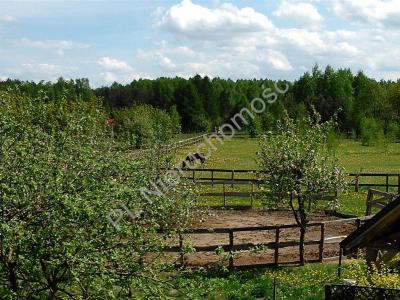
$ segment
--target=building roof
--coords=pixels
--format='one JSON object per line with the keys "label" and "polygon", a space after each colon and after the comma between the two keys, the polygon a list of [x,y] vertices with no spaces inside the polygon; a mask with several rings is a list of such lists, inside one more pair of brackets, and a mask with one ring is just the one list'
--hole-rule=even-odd
{"label": "building roof", "polygon": [[375,215],[347,237],[340,243],[340,246],[343,250],[343,254],[346,255],[352,253],[358,249],[368,246],[374,246],[380,249],[388,247],[398,247],[398,241],[400,241],[400,196],[397,196],[396,198]]}

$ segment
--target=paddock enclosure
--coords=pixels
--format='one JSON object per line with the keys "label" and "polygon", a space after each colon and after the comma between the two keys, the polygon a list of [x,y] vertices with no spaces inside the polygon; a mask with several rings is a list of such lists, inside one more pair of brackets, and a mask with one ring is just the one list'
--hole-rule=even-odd
{"label": "paddock enclosure", "polygon": [[[265,209],[260,199],[269,195],[263,182],[268,172],[254,168],[253,164],[249,163],[249,158],[255,155],[246,148],[246,142],[250,145],[250,151],[254,151],[254,140],[242,135],[238,135],[230,142],[237,146],[228,145],[229,151],[221,150],[227,158],[218,156],[206,161],[205,167],[191,168],[180,170],[183,180],[193,182],[196,187],[198,196],[197,209],[202,213],[196,213],[191,225],[187,230],[176,237],[167,241],[164,251],[167,255],[186,267],[223,266],[230,268],[242,268],[275,265],[297,265],[300,260],[299,250],[300,244],[300,228],[295,222],[293,212],[285,207]],[[369,171],[355,172],[347,172],[350,193],[360,194],[369,191],[364,200],[360,203],[357,215],[333,211],[326,205],[331,201],[341,197],[338,193],[318,197],[318,209],[310,216],[305,238],[305,262],[312,263],[338,259],[340,252],[339,243],[368,219],[370,215],[400,192],[400,172]],[[206,135],[188,139],[168,146],[169,150],[187,147],[193,152],[197,144],[203,141],[204,137],[217,139],[217,136]],[[374,187],[378,190],[367,190]],[[235,149],[244,146],[241,150]],[[239,168],[248,166],[252,168]]]}
{"label": "paddock enclosure", "polygon": [[[215,265],[223,265],[230,268],[240,268],[272,265],[299,264],[299,227],[295,224],[292,212],[288,210],[265,210],[261,209],[239,210],[228,210],[214,209],[209,211],[192,223],[191,228],[177,239],[171,240],[165,250],[176,256],[181,263],[188,267],[195,267]],[[312,215],[306,232],[305,247],[305,257],[307,262],[320,262],[337,258],[339,254],[339,242],[356,229],[367,218],[351,218],[345,219],[333,213],[320,213]],[[197,251],[195,253],[181,254],[180,250],[190,248]]]}

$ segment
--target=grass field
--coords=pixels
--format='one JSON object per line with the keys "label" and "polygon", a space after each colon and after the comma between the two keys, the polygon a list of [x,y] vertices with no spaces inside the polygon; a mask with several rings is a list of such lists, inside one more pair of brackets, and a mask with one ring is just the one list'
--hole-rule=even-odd
{"label": "grass field", "polygon": [[[400,173],[400,143],[376,146],[362,146],[360,141],[341,139],[335,151],[341,165],[345,168],[346,172],[379,172]],[[220,145],[217,141],[213,142],[218,150],[213,151],[211,157],[206,161],[205,168],[238,169],[259,169],[256,159],[256,152],[259,150],[258,139],[251,139],[230,139],[224,140],[224,144]],[[178,155],[182,156],[195,150],[194,146],[179,150]]]}
{"label": "grass field", "polygon": [[[337,263],[324,264],[313,264],[295,268],[291,267],[263,269],[248,271],[235,271],[228,273],[201,270],[189,273],[177,281],[177,289],[172,292],[174,298],[183,299],[272,299],[274,280],[276,284],[276,292],[278,299],[324,299],[324,287],[327,282],[337,282]],[[380,172],[385,173],[400,173],[400,144],[390,144],[386,146],[363,147],[360,142],[349,140],[340,140],[335,151],[340,163],[347,173],[369,172],[374,173]],[[205,164],[204,168],[233,169],[259,169],[256,159],[256,153],[258,149],[258,139],[233,139],[225,141],[223,145],[215,144],[217,148]],[[350,190],[340,195],[340,212],[356,215],[365,215],[366,189],[362,189],[358,194]],[[219,197],[202,197],[198,200],[207,205],[220,205],[224,201]],[[250,198],[228,198],[228,205],[244,205],[249,204]],[[190,153],[195,151],[196,146],[181,149],[176,153],[177,159],[181,159]],[[200,192],[221,192],[222,185],[198,187]],[[225,185],[226,191],[250,191],[251,186],[233,186]],[[346,266],[343,272],[344,278],[353,278],[354,274],[346,271]],[[230,174],[216,173],[215,176],[229,179]],[[209,176],[206,172],[196,172],[196,177]],[[374,178],[375,182],[384,183],[384,179]],[[356,264],[363,266],[362,262],[351,262],[350,266]],[[259,201],[255,200],[256,207],[263,204]],[[241,178],[248,177],[247,173],[239,176]]]}
{"label": "grass field", "polygon": [[[175,298],[180,299],[225,299],[229,300],[238,299],[246,300],[267,299],[273,299],[274,285],[276,298],[282,300],[319,300],[324,299],[324,293],[325,285],[330,283],[332,284],[341,282],[337,275],[337,263],[324,263],[322,264],[310,264],[303,267],[283,267],[263,269],[257,269],[249,271],[233,271],[229,272],[200,270],[189,273],[178,280],[176,290],[171,291]],[[361,260],[353,260],[351,261],[345,261],[342,266],[342,278],[351,279],[361,283],[365,278],[365,274],[366,264]],[[397,281],[400,277],[395,275],[392,279],[392,283],[389,282],[385,283],[385,278],[380,282],[375,282],[375,286],[388,287],[392,287],[399,284]]]}
{"label": "grass field", "polygon": [[[392,144],[376,146],[363,147],[359,141],[340,139],[334,152],[340,163],[347,173],[369,172],[374,173],[400,173],[400,144]],[[213,151],[205,163],[204,168],[231,169],[259,169],[256,159],[256,153],[258,150],[258,139],[244,138],[246,139],[229,139],[220,144],[215,140],[214,143],[217,149]],[[366,188],[361,189],[361,192],[355,193],[350,186],[348,191],[345,192],[340,196],[341,204],[340,212],[356,215],[363,215],[365,212]],[[223,199],[220,197],[202,197],[200,202],[206,205],[221,205]],[[226,192],[251,192],[251,186],[233,186],[225,185]],[[228,204],[233,205],[249,205],[250,198],[228,198]],[[196,151],[196,146],[190,146],[179,150],[176,154],[177,159],[181,159],[189,153]],[[377,177],[373,178],[362,178],[360,182],[365,183],[385,183],[385,177]],[[203,192],[222,192],[222,185],[217,185],[213,187],[209,186],[198,188]],[[219,173],[215,172],[214,176],[229,179],[230,173]],[[210,172],[205,172],[197,171],[195,177],[210,176]],[[247,174],[236,174],[235,178],[249,178]],[[389,179],[391,184],[397,184],[397,178],[394,177]],[[255,206],[261,206],[261,201],[255,201]],[[396,188],[391,188],[391,192],[395,192]],[[258,191],[256,186],[254,191]]]}

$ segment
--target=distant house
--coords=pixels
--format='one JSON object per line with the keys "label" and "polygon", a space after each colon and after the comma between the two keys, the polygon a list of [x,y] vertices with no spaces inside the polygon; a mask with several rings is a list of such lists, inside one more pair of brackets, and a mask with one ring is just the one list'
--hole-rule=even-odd
{"label": "distant house", "polygon": [[385,255],[385,260],[389,260],[400,251],[400,196],[395,196],[397,197],[375,215],[358,228],[340,243],[341,253],[346,256],[355,253],[358,249],[365,248],[366,250],[366,257],[367,263],[378,262],[380,255]]}

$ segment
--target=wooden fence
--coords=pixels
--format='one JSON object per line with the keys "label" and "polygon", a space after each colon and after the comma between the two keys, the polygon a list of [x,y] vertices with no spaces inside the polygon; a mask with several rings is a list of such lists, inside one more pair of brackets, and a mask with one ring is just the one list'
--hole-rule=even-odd
{"label": "wooden fence", "polygon": [[[366,203],[366,216],[368,216],[372,214],[372,208],[376,208],[380,209],[384,208],[387,204],[393,201],[396,196],[396,194],[383,192],[376,190],[370,189],[368,192]],[[377,196],[381,198],[377,199],[374,197]]]}
{"label": "wooden fence", "polygon": [[[255,264],[258,266],[277,265],[290,263],[291,264],[300,263],[297,260],[281,263],[279,259],[280,249],[291,247],[299,247],[300,233],[299,234],[299,240],[281,241],[281,232],[285,229],[299,229],[299,225],[275,225],[271,226],[245,227],[232,228],[191,229],[180,235],[179,236],[179,246],[168,246],[163,250],[166,252],[180,253],[181,259],[181,263],[184,264],[184,235],[191,234],[191,235],[206,234],[226,234],[229,238],[229,243],[224,245],[202,246],[194,246],[193,248],[198,252],[215,252],[222,249],[229,254],[228,268],[238,267],[243,268],[255,266],[255,265],[246,265],[234,266],[234,253],[237,251],[249,251],[253,250],[257,247],[262,247],[268,249],[273,250],[273,262],[266,264]],[[321,262],[325,260],[329,260],[338,258],[338,256],[324,256],[324,247],[329,244],[337,244],[347,236],[343,236],[325,237],[325,230],[326,226],[335,224],[346,224],[353,223],[358,227],[370,217],[362,217],[360,218],[354,218],[344,219],[308,224],[306,228],[319,227],[320,238],[316,240],[305,240],[305,246],[314,245],[318,245],[318,259],[308,260],[308,262]],[[274,240],[267,243],[261,243],[257,244],[251,243],[247,243],[235,244],[235,233],[245,232],[253,233],[257,231],[274,231]]]}
{"label": "wooden fence", "polygon": [[[268,173],[267,171],[255,170],[211,169],[206,168],[202,169],[183,169],[182,171],[188,173],[188,176],[184,176],[183,178],[191,180],[199,184],[211,184],[212,186],[216,184],[224,184],[222,185],[230,184],[231,186],[236,185],[243,185],[247,184],[252,185],[258,185],[262,184],[261,176],[260,175],[264,173]],[[351,186],[354,186],[354,191],[358,193],[361,187],[383,187],[387,193],[392,188],[396,188],[399,195],[400,193],[400,173],[350,173],[346,175],[351,178]],[[384,183],[379,182],[369,183],[362,182],[362,179],[367,179],[370,178],[379,178],[384,179]],[[216,173],[227,174],[222,177],[216,177]],[[396,183],[391,183],[390,179],[395,178]],[[204,173],[209,173],[209,176],[204,175]],[[196,173],[201,175],[196,177]]]}

